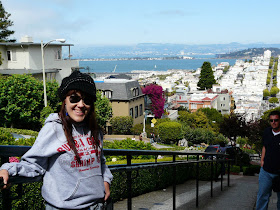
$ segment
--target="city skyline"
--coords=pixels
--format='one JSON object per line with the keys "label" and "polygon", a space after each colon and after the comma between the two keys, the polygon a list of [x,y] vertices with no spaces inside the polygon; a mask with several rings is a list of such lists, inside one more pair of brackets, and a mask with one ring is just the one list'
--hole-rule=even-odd
{"label": "city skyline", "polygon": [[260,0],[254,1],[231,1],[215,0],[210,2],[206,0],[194,1],[182,1],[184,0],[170,1],[164,0],[159,2],[144,0],[140,2],[123,0],[115,1],[111,0],[105,1],[94,1],[86,0],[82,1],[68,0],[61,0],[37,1],[27,0],[23,1],[19,0],[1,0],[6,11],[11,14],[10,19],[14,22],[14,26],[9,29],[15,30],[15,34],[11,36],[19,41],[21,37],[27,35],[33,37],[34,42],[47,41],[58,38],[65,38],[67,42],[77,45],[134,45],[140,43],[161,43],[184,44],[200,45],[201,44],[224,44],[233,42],[246,43],[251,43],[262,42],[268,44],[275,44],[280,43],[280,39],[278,35],[280,30],[276,25],[280,15],[277,10],[280,6],[280,2],[276,0],[265,2]]}

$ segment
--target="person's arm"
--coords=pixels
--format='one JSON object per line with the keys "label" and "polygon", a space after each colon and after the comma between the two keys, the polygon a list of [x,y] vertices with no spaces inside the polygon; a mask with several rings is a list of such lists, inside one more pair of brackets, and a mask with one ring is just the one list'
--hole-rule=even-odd
{"label": "person's arm", "polygon": [[263,167],[264,163],[265,152],[266,152],[265,146],[264,145],[262,149],[261,160],[261,167]]}
{"label": "person's arm", "polygon": [[104,181],[105,193],[104,201],[105,201],[109,198],[110,194],[110,184],[109,183]]}
{"label": "person's arm", "polygon": [[6,189],[7,187],[9,176],[9,174],[7,170],[3,169],[1,170],[0,171],[0,178],[3,178],[3,184],[4,184],[0,189],[3,190],[1,189]]}
{"label": "person's arm", "polygon": [[[21,161],[19,162],[6,163],[2,165],[0,169],[1,171],[1,177],[3,177],[4,181],[8,180],[6,173],[8,170],[8,176],[18,176],[16,175],[27,177],[34,177],[39,176],[44,174],[48,166],[48,158],[53,155],[57,154],[56,148],[53,143],[53,142],[57,137],[56,133],[53,128],[51,124],[44,126],[41,130],[33,146],[21,157]],[[4,171],[3,173],[2,168]]]}

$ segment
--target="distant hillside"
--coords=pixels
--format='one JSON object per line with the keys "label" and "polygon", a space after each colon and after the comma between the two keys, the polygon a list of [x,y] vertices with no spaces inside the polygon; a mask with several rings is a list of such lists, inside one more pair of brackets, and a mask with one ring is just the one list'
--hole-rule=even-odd
{"label": "distant hillside", "polygon": [[228,53],[224,54],[216,54],[217,59],[218,58],[231,59],[250,59],[253,57],[259,56],[263,55],[264,51],[269,50],[272,52],[272,56],[275,57],[279,55],[280,55],[280,49],[278,48],[249,48],[249,49],[233,52]]}
{"label": "distant hillside", "polygon": [[[242,44],[234,42],[227,44],[214,44],[198,45],[178,44],[146,43],[142,43],[134,45],[118,46],[100,46],[75,44],[75,46],[71,48],[71,53],[75,59],[81,59],[104,58],[118,58],[141,57],[157,57],[182,56],[183,54],[186,56],[204,58],[208,58],[209,55],[214,56],[217,54],[224,55],[224,53],[235,52],[246,49],[251,48],[262,48],[266,49],[275,48],[280,48],[280,44],[268,44],[260,43]],[[67,57],[70,53],[67,47],[63,52],[63,57]]]}

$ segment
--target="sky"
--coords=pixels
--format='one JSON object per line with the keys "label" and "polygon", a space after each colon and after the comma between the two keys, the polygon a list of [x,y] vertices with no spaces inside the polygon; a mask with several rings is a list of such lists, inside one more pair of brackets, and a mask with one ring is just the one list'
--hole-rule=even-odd
{"label": "sky", "polygon": [[243,44],[260,42],[268,44],[280,44],[280,27],[278,27],[280,18],[280,0],[274,0],[184,0],[73,0],[1,0],[6,11],[11,14],[10,18],[14,24],[10,29],[16,32],[11,38],[15,38],[20,42],[20,38],[26,35],[31,36],[36,43],[42,40],[45,42],[55,39],[62,38],[66,39],[68,43],[74,44],[103,46],[108,45],[134,45],[140,43],[158,43],[191,44],[197,45],[204,44],[225,44],[233,42],[238,42]]}

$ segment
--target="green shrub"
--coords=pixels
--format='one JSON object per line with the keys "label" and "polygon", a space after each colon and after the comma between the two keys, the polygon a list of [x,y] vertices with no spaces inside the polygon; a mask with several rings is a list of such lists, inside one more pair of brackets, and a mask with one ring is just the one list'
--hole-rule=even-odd
{"label": "green shrub", "polygon": [[[146,143],[142,141],[136,141],[132,140],[129,138],[127,138],[127,139],[119,141],[120,140],[114,140],[114,142],[107,142],[109,141],[104,142],[104,148],[109,149],[124,149],[129,150],[127,149],[136,150],[155,150],[155,149],[150,143]],[[133,156],[133,159],[149,159],[154,157],[155,156],[147,155],[140,155],[138,156]],[[106,160],[109,161],[113,160],[111,159],[113,158],[117,158],[118,160],[122,160],[126,158],[125,156],[107,156]]]}
{"label": "green shrub", "polygon": [[131,133],[131,129],[133,125],[133,120],[131,116],[116,116],[118,117],[113,117],[110,121],[111,124],[113,129],[113,133],[116,134],[129,134]]}
{"label": "green shrub", "polygon": [[34,136],[34,137],[38,135],[38,132],[36,131],[24,129],[10,128],[0,128],[0,129],[4,129],[6,131],[10,133],[14,133],[26,135]]}
{"label": "green shrub", "polygon": [[42,126],[43,126],[46,119],[50,114],[54,112],[54,111],[51,107],[47,106],[48,107],[45,107],[41,110],[40,115],[40,122]]}
{"label": "green shrub", "polygon": [[0,145],[8,145],[13,144],[14,140],[14,138],[12,134],[3,128],[0,128]]}
{"label": "green shrub", "polygon": [[[211,179],[211,164],[207,163],[209,164],[200,164],[199,179],[202,180],[206,181]],[[221,168],[221,164],[213,164],[213,175],[212,179],[217,179],[220,174]]]}
{"label": "green shrub", "polygon": [[[143,131],[143,124],[137,124],[131,128],[131,133],[135,135],[140,135]],[[146,124],[145,127],[145,131],[148,135],[149,134],[153,132],[153,129],[150,124]]]}
{"label": "green shrub", "polygon": [[274,97],[270,98],[269,99],[269,103],[279,103],[279,102],[278,98]]}
{"label": "green shrub", "polygon": [[233,166],[230,166],[230,172],[237,173],[241,172],[240,171],[240,166],[235,165],[231,165]]}
{"label": "green shrub", "polygon": [[173,141],[178,142],[178,140],[182,139],[182,125],[180,123],[176,122],[165,122],[160,124],[159,123],[158,129],[159,135],[162,141],[166,143],[170,143],[170,141]]}
{"label": "green shrub", "polygon": [[243,175],[254,176],[255,173],[259,173],[261,167],[258,165],[251,165],[249,166],[244,166],[243,169]]}
{"label": "green shrub", "polygon": [[[38,132],[34,131],[21,129],[7,128],[0,128],[0,145],[17,145],[28,146],[32,146],[34,143],[38,134]],[[17,140],[13,137],[11,133],[14,133],[26,135],[30,135],[33,137],[29,138],[21,138]]]}
{"label": "green shrub", "polygon": [[41,192],[42,182],[37,182],[33,183],[27,183],[23,184],[22,189],[23,189],[22,198],[19,194],[18,189],[17,191],[18,185],[14,185],[11,189],[12,196],[15,198],[12,202],[12,209],[31,209],[35,210],[40,209],[45,209],[44,200],[41,195]]}

